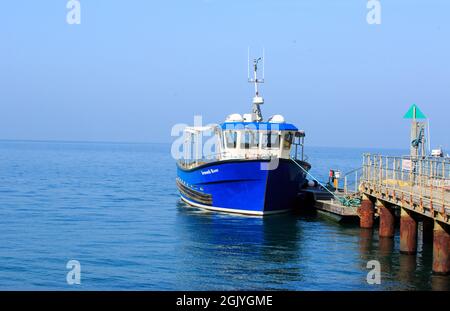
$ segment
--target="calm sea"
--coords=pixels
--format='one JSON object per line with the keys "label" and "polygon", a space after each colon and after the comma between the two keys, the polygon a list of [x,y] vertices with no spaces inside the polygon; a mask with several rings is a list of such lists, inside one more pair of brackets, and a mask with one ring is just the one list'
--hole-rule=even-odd
{"label": "calm sea", "polygon": [[[260,219],[203,212],[180,203],[175,184],[176,171],[174,161],[170,155],[170,145],[149,144],[14,142],[5,141],[0,143],[0,290],[42,290],[46,289],[69,290],[133,290],[414,290],[449,289],[449,278],[431,275],[432,247],[419,241],[418,257],[399,255],[399,233],[392,242],[380,240],[375,232],[369,234],[354,225],[340,225],[320,216],[300,216],[291,214]],[[314,168],[312,173],[325,180],[329,168],[340,169],[345,172],[361,165],[363,149],[308,148],[307,153]],[[378,260],[381,264],[381,285],[368,285],[366,279],[369,269],[365,266],[369,260]],[[69,270],[65,266],[70,259],[81,263],[81,285],[69,285],[65,279]],[[403,152],[393,150],[382,153],[399,154]]]}

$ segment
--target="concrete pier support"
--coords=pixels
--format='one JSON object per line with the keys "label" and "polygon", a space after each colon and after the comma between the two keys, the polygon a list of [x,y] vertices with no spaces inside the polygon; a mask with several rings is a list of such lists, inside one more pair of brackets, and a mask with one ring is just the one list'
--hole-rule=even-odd
{"label": "concrete pier support", "polygon": [[417,250],[417,221],[414,217],[413,213],[401,207],[400,231],[400,252],[403,254],[416,254]]}
{"label": "concrete pier support", "polygon": [[438,274],[446,275],[450,274],[450,229],[448,225],[435,221],[434,226],[433,254],[433,273]]}
{"label": "concrete pier support", "polygon": [[395,233],[395,214],[393,209],[386,203],[377,200],[377,204],[380,218],[379,229],[379,236],[385,238],[393,238]]}
{"label": "concrete pier support", "polygon": [[422,222],[422,237],[424,242],[429,242],[433,241],[434,235],[433,229],[434,225],[434,220],[430,218],[426,217],[425,216]]}
{"label": "concrete pier support", "polygon": [[366,196],[364,195],[362,200],[361,205],[358,209],[358,213],[360,217],[360,227],[365,229],[369,229],[373,228],[374,220],[374,205],[372,201]]}

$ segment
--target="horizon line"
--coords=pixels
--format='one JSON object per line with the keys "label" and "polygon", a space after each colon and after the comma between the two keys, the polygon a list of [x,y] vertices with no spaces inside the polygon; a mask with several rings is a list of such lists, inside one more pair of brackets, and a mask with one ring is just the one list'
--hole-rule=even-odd
{"label": "horizon line", "polygon": [[[146,142],[142,141],[118,141],[96,140],[68,140],[46,139],[6,139],[0,138],[0,142],[18,142],[41,143],[55,143],[78,144],[143,144],[141,145],[148,144],[159,144],[161,145],[166,144],[170,144],[173,142],[154,142],[150,141]],[[363,147],[357,146],[335,146],[315,145],[311,145],[307,147],[318,148],[333,148],[356,149],[376,149],[399,150],[406,150],[409,148],[387,147],[371,147],[367,146]]]}

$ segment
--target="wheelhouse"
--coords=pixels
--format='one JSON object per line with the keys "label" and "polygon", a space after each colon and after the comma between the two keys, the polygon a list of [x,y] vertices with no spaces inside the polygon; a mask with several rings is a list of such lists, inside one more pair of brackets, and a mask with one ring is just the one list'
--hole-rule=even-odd
{"label": "wheelhouse", "polygon": [[304,132],[297,129],[294,125],[286,123],[256,122],[226,122],[221,124],[222,134],[221,144],[223,151],[223,157],[233,159],[252,159],[276,157],[281,158],[288,158],[291,156],[292,146],[296,144],[296,148],[303,145]]}
{"label": "wheelhouse", "polygon": [[214,161],[218,161],[238,159],[259,159],[282,158],[286,159],[293,158],[303,160],[303,150],[305,133],[297,129],[294,125],[287,123],[263,122],[225,122],[219,125],[204,127],[187,127],[185,131],[183,148],[184,152],[183,159],[179,162],[182,166],[191,168]]}

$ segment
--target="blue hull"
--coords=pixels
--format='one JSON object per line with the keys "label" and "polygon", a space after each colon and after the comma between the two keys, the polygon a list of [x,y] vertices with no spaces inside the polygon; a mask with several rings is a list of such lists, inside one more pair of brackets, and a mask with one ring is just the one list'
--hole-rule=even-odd
{"label": "blue hull", "polygon": [[[182,199],[191,205],[211,210],[254,215],[264,215],[285,212],[293,208],[299,190],[306,180],[306,173],[290,160],[286,159],[280,159],[278,167],[274,170],[262,170],[261,166],[267,165],[268,160],[229,160],[211,163],[189,170],[178,166],[178,172],[177,185]],[[298,161],[307,171],[310,167],[309,163]]]}

